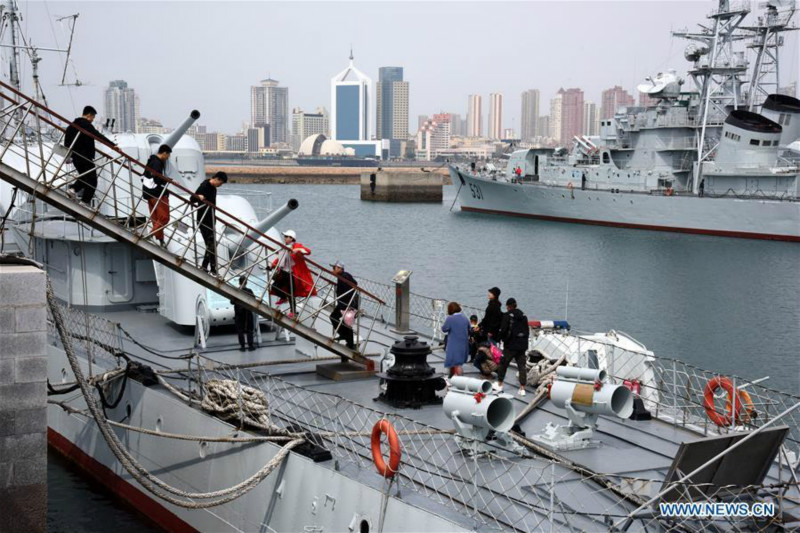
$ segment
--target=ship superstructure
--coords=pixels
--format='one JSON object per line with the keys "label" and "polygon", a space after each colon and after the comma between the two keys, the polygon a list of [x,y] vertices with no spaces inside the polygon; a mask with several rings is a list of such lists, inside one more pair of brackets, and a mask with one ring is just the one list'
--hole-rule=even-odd
{"label": "ship superstructure", "polygon": [[[795,10],[793,2],[766,3],[765,13],[753,26],[744,24],[750,14],[750,4],[724,1],[709,15],[710,23],[697,32],[680,31],[673,34],[692,41],[685,51],[693,91],[674,69],[659,73],[638,86],[639,91],[658,101],[655,106],[621,108],[612,119],[601,120],[599,136],[576,136],[572,147],[519,150],[511,154],[505,171],[476,171],[451,164],[450,170],[463,210],[595,224],[731,236],[799,241],[800,235],[800,137],[800,99],[773,92],[779,85],[778,53],[784,32],[796,29],[791,22]],[[751,65],[742,47],[756,54]]]}

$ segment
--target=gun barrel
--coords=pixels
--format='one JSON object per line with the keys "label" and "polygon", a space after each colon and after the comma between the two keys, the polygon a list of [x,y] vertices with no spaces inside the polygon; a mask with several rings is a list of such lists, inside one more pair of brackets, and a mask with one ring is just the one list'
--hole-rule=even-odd
{"label": "gun barrel", "polygon": [[[257,231],[250,231],[244,242],[248,242],[251,243],[245,247],[249,249],[256,244],[252,240],[258,240],[259,236],[259,233],[265,233],[276,224],[299,206],[299,202],[295,199],[291,199],[282,206],[270,214],[254,226]],[[234,251],[233,256],[237,255]]]}
{"label": "gun barrel", "polygon": [[193,110],[188,117],[184,120],[182,124],[167,136],[162,143],[168,145],[171,149],[181,139],[186,132],[196,121],[200,116],[200,112],[197,110]]}

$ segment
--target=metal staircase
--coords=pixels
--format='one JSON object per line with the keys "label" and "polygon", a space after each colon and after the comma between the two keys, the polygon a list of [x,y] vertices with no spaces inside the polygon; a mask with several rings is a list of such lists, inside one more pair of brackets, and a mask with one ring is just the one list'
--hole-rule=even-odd
{"label": "metal staircase", "polygon": [[[0,178],[32,196],[112,238],[141,250],[166,267],[223,296],[328,351],[373,369],[375,363],[364,354],[385,301],[355,286],[349,295],[361,301],[360,309],[370,309],[370,316],[360,313],[353,326],[358,346],[354,351],[336,341],[338,331],[329,323],[329,312],[335,299],[336,276],[329,270],[307,259],[316,295],[296,296],[296,315],[283,311],[274,302],[270,290],[276,271],[265,268],[287,247],[223,209],[215,208],[216,223],[214,228],[217,248],[217,276],[207,272],[200,267],[205,251],[196,214],[206,203],[176,181],[169,180],[170,222],[164,229],[166,245],[162,248],[154,238],[146,201],[142,199],[139,184],[145,165],[116,148],[108,147],[96,139],[98,184],[96,194],[89,206],[66,194],[67,188],[81,177],[67,158],[68,150],[62,146],[64,133],[70,122],[38,102],[0,81]],[[251,295],[239,289],[236,280],[241,275],[248,275],[250,288],[259,288]],[[79,135],[92,136],[79,128]]]}

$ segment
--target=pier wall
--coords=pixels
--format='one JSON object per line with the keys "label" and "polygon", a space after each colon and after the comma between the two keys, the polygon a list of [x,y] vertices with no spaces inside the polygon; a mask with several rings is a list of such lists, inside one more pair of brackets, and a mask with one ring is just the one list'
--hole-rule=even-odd
{"label": "pier wall", "polygon": [[[389,202],[428,202],[441,203],[443,196],[443,177],[440,172],[432,171],[424,171],[420,169],[410,170],[377,169],[370,171],[362,172],[360,180],[361,194],[361,200],[366,201]],[[374,187],[371,185],[374,179]]]}
{"label": "pier wall", "polygon": [[47,334],[46,313],[45,272],[32,266],[0,265],[0,503],[0,533],[23,531],[33,533],[46,532],[47,504],[47,440],[46,382],[47,374],[46,339]]}

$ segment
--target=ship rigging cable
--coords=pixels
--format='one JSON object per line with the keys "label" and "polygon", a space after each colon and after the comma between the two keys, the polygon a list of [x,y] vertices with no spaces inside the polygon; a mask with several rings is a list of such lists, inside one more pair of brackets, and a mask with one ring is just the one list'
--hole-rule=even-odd
{"label": "ship rigging cable", "polygon": [[[170,503],[184,508],[199,509],[214,507],[235,500],[248,492],[266,478],[288,455],[291,450],[306,440],[302,438],[294,439],[285,444],[281,449],[262,469],[238,484],[218,491],[203,493],[193,493],[184,491],[171,486],[149,472],[125,449],[96,403],[90,387],[81,369],[65,327],[63,317],[55,301],[52,285],[48,278],[47,287],[48,303],[59,335],[72,370],[77,380],[89,410],[106,442],[114,455],[130,475],[148,491]],[[194,499],[211,501],[195,502]]]}

